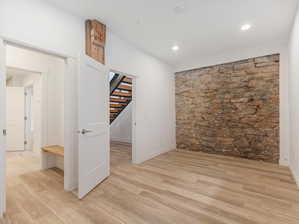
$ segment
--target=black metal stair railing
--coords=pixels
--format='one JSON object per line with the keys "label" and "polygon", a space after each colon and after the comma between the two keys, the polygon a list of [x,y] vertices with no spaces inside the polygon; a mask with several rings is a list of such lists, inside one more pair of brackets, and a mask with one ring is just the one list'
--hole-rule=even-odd
{"label": "black metal stair railing", "polygon": [[124,75],[117,74],[116,73],[110,82],[110,95],[116,90],[114,89],[118,89],[117,88],[125,77]]}
{"label": "black metal stair railing", "polygon": [[[119,74],[115,74],[111,80],[110,83],[110,97],[113,96],[114,91],[115,91],[126,77],[126,76]],[[112,124],[112,123],[121,113],[130,103],[132,101],[132,97],[128,97],[126,103],[119,103],[123,105],[121,108],[118,108],[118,112],[113,114],[117,114],[113,117],[110,117],[110,124]]]}

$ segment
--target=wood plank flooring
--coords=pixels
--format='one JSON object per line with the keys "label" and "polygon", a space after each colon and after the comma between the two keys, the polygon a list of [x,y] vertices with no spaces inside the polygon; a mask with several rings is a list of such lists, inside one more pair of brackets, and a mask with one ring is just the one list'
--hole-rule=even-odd
{"label": "wood plank flooring", "polygon": [[17,155],[8,155],[8,186],[7,214],[4,223],[16,223],[25,224],[29,223],[54,224],[117,224],[122,223],[137,224],[195,224],[199,223],[224,224],[252,224],[256,223],[267,224],[299,224],[299,192],[290,173],[289,169],[271,164],[235,158],[192,152],[173,151],[157,157],[140,165],[130,164],[130,146],[114,142],[111,147],[111,163],[112,175],[81,201],[75,198],[73,194],[63,191],[63,175],[57,170],[38,171],[38,158],[35,154]]}

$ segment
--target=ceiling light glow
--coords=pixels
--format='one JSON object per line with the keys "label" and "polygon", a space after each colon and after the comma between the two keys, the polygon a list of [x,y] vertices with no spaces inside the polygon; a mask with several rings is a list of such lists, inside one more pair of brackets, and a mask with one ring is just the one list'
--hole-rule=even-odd
{"label": "ceiling light glow", "polygon": [[242,31],[245,31],[250,29],[251,27],[251,25],[249,24],[244,24],[241,28]]}
{"label": "ceiling light glow", "polygon": [[178,51],[179,50],[179,46],[178,45],[174,45],[172,48],[173,51]]}

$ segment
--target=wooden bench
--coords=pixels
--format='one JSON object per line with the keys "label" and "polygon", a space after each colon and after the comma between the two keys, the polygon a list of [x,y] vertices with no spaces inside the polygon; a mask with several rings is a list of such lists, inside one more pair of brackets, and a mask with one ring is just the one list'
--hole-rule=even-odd
{"label": "wooden bench", "polygon": [[64,157],[64,147],[58,145],[54,145],[52,146],[48,146],[42,147],[42,150],[45,152],[53,154],[57,156]]}
{"label": "wooden bench", "polygon": [[47,169],[51,168],[56,167],[62,170],[64,170],[64,148],[63,146],[55,145],[50,145],[52,146],[48,146],[42,147],[42,157],[43,163],[42,161],[43,167],[43,169]]}

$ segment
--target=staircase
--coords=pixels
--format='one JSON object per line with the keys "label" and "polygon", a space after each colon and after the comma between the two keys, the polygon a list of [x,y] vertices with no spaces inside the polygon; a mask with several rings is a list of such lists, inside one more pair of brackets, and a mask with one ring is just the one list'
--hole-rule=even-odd
{"label": "staircase", "polygon": [[114,75],[110,82],[110,124],[114,121],[127,106],[132,100],[132,79],[123,75],[118,74],[114,74]]}

